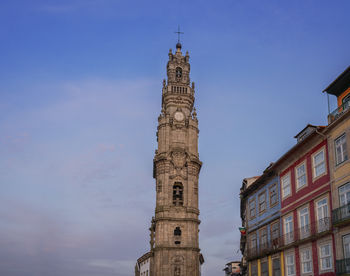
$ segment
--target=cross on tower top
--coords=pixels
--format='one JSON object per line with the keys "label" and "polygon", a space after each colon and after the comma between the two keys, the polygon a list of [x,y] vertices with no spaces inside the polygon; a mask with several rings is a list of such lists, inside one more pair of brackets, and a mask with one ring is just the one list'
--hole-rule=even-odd
{"label": "cross on tower top", "polygon": [[178,35],[178,43],[180,43],[180,35],[185,33],[180,31],[180,26],[178,26],[178,31],[174,32],[175,33],[179,34]]}

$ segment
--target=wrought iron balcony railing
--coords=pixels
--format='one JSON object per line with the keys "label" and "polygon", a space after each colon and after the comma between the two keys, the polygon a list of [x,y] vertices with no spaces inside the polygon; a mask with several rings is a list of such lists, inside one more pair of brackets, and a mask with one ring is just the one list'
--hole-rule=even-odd
{"label": "wrought iron balcony railing", "polygon": [[260,243],[256,246],[250,247],[247,248],[246,255],[248,259],[251,259],[266,255],[277,251],[282,248],[287,247],[294,244],[304,242],[304,240],[309,239],[315,238],[320,235],[330,230],[331,230],[331,221],[330,217],[325,217],[313,223],[304,226],[292,231],[288,232],[284,234],[262,243]]}
{"label": "wrought iron balcony railing", "polygon": [[350,258],[345,258],[347,259],[336,260],[336,273],[337,275],[344,274],[349,274],[350,272]]}
{"label": "wrought iron balcony railing", "polygon": [[350,109],[350,100],[349,100],[345,102],[340,106],[328,115],[328,117],[329,123],[331,123],[340,117],[343,113],[349,109]]}
{"label": "wrought iron balcony railing", "polygon": [[308,224],[297,229],[297,231],[291,231],[286,233],[282,236],[284,245],[288,245],[295,242],[300,240],[300,241],[311,237],[322,233],[331,229],[331,221],[329,217],[326,217],[319,220],[314,223]]}
{"label": "wrought iron balcony railing", "polygon": [[336,224],[349,220],[350,220],[350,203],[347,204],[333,210],[332,213],[332,215],[333,223]]}

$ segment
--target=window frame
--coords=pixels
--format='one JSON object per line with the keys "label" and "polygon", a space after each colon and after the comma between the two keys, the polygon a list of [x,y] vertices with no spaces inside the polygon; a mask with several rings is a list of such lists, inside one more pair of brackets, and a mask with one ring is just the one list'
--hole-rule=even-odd
{"label": "window frame", "polygon": [[[328,196],[324,196],[320,198],[319,198],[316,200],[315,201],[316,215],[317,221],[321,219],[326,217],[330,217],[329,212],[330,211],[329,204],[329,200]],[[324,201],[322,200],[326,200],[326,204],[325,204],[327,207],[327,213],[326,215],[328,216],[322,216],[324,217],[320,218],[318,210],[319,207],[318,204],[320,201]]]}
{"label": "window frame", "polygon": [[[304,161],[298,164],[295,168],[295,176],[296,190],[298,191],[308,186],[308,181],[307,176],[308,178],[307,169],[307,162],[305,159]],[[304,166],[305,170],[305,174],[301,176],[305,176],[305,184],[301,186],[299,184],[299,179],[300,177],[298,175],[298,168],[302,167],[300,166]]]}
{"label": "window frame", "polygon": [[[278,194],[278,189],[277,182],[274,182],[269,188],[269,204],[270,208],[273,207],[277,205],[279,201]],[[272,194],[273,188],[275,188],[275,192],[276,200],[275,202],[272,202]]]}
{"label": "window frame", "polygon": [[[249,248],[250,248],[254,248],[257,249],[257,235],[256,231],[249,234]],[[255,237],[255,246],[253,247],[252,246],[252,237]]]}
{"label": "window frame", "polygon": [[[280,183],[281,181],[281,191],[282,199],[285,199],[291,196],[292,194],[292,189],[291,176],[291,172],[289,171],[288,173],[284,174],[281,178]],[[285,195],[284,192],[284,179],[287,178],[289,179],[289,194]]]}
{"label": "window frame", "polygon": [[[314,273],[313,272],[313,256],[312,247],[310,246],[306,246],[308,247],[299,248],[300,262],[300,268],[301,274],[305,275]],[[311,266],[311,271],[308,271],[304,272],[304,263],[307,263],[305,262],[309,262],[311,263],[310,268]],[[304,251],[309,251],[310,257],[311,258],[306,261],[304,261],[303,256],[303,252],[306,252]]]}
{"label": "window frame", "polygon": [[[317,232],[320,233],[326,230],[320,229],[320,220],[323,219],[327,218],[330,220],[330,203],[328,194],[326,195],[321,197],[315,200],[315,204],[314,205],[315,209],[316,219]],[[318,203],[323,200],[326,200],[327,212],[321,219],[318,209],[319,209]],[[328,222],[330,225],[330,221]],[[323,231],[320,231],[321,230]]]}
{"label": "window frame", "polygon": [[[280,229],[280,221],[279,220],[272,222],[270,225],[270,236],[271,246],[272,248],[276,248],[280,246],[280,240],[279,240],[281,236]],[[274,234],[274,226],[276,226],[277,225],[276,237]]]}
{"label": "window frame", "polygon": [[[259,215],[264,213],[266,211],[267,205],[266,195],[266,191],[265,190],[259,194],[258,197],[258,207]],[[261,206],[260,199],[263,195],[264,197],[264,208],[262,211],[260,208]]]}
{"label": "window frame", "polygon": [[262,235],[264,232],[266,237],[265,246],[268,244],[268,235],[267,226],[260,228],[259,231],[259,244],[261,249],[262,247],[262,243],[263,243],[262,239],[263,235]]}
{"label": "window frame", "polygon": [[[295,252],[286,252],[285,255],[285,275],[288,276],[292,276],[296,275],[295,258]],[[289,272],[288,270],[288,266],[292,266],[291,265],[293,266],[293,271],[294,273],[292,274],[287,273]],[[291,256],[293,257],[293,262],[292,264],[288,264],[288,257]]]}
{"label": "window frame", "polygon": [[[321,148],[314,153],[313,153],[311,157],[312,163],[312,171],[313,181],[314,181],[327,174],[327,161],[326,150],[325,146],[322,146]],[[316,175],[316,166],[318,166],[321,164],[315,164],[315,157],[322,152],[323,152],[323,156],[324,170],[325,171],[318,175]]]}
{"label": "window frame", "polygon": [[[279,256],[275,257],[272,257],[271,264],[272,262],[272,276],[281,276],[281,260]],[[279,270],[278,268],[279,273],[277,275],[276,270],[278,269],[276,269],[274,261],[277,260],[278,260]]]}
{"label": "window frame", "polygon": [[[264,276],[264,274],[268,276],[269,274],[269,266],[268,261],[266,258],[265,260],[261,260],[260,267],[261,265],[261,276]],[[263,265],[265,265],[266,270],[263,270]],[[268,274],[265,274],[266,273]]]}
{"label": "window frame", "polygon": [[[348,160],[349,158],[347,151],[347,136],[345,131],[344,133],[340,135],[336,138],[334,140],[334,151],[335,165],[336,167],[342,164]],[[337,140],[341,139],[344,138],[344,142],[341,146],[342,150],[342,153],[343,157],[342,161],[338,162],[337,153]],[[346,159],[344,156],[344,151],[345,153]],[[342,147],[344,145],[346,146]]]}
{"label": "window frame", "polygon": [[[251,271],[250,272],[251,276],[257,276],[258,274],[258,266],[257,262],[252,262],[250,267]],[[255,267],[255,268],[253,272],[253,267]]]}
{"label": "window frame", "polygon": [[[256,209],[256,199],[254,195],[248,202],[249,212],[249,220],[255,219],[256,217],[257,210]],[[253,203],[254,203],[254,216],[251,215],[251,211],[252,209],[250,208],[250,204]]]}
{"label": "window frame", "polygon": [[[347,256],[345,248],[346,243],[345,245],[345,240],[348,236],[350,239],[350,234],[344,234],[346,235],[342,235],[342,243],[343,257],[344,259],[349,258],[350,258],[350,253],[349,256]],[[350,245],[350,240],[349,243]]]}
{"label": "window frame", "polygon": [[[348,194],[347,193],[346,189],[344,192],[340,192],[340,189],[344,187],[345,188],[348,184],[349,188],[350,191],[350,181],[349,181],[338,187],[338,195],[339,203],[339,207],[346,206],[348,204],[350,204],[350,197],[348,201],[346,194]],[[347,202],[346,204],[342,204],[341,197],[342,194],[345,194],[345,195]]]}
{"label": "window frame", "polygon": [[[311,224],[310,209],[308,204],[301,207],[297,210],[298,218],[299,234],[302,239],[309,237],[311,234]],[[301,226],[302,228],[301,221],[301,212],[306,209],[307,211],[308,223],[307,225],[309,226],[308,231],[309,231],[308,236],[306,236],[302,237],[302,231]],[[305,224],[304,227],[306,226]]]}
{"label": "window frame", "polygon": [[[283,217],[283,229],[284,239],[285,243],[287,240],[287,244],[294,242],[294,215],[292,211],[291,213],[290,213]],[[289,218],[291,218],[291,231],[287,232],[286,229],[286,220]],[[287,233],[292,233],[291,236],[292,236],[291,241],[288,241]],[[288,223],[290,223],[289,221]]]}
{"label": "window frame", "polygon": [[[323,272],[332,271],[333,269],[333,254],[332,241],[330,240],[323,242],[318,245],[319,263],[319,270]],[[327,268],[323,268],[322,265],[323,265],[322,260],[324,258],[329,258],[330,262],[330,267]],[[329,255],[322,257],[322,247],[324,247],[325,246],[329,246]]]}

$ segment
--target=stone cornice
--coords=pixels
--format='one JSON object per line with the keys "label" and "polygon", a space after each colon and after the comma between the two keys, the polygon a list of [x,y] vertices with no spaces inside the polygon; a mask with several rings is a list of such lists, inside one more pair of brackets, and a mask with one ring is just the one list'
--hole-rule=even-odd
{"label": "stone cornice", "polygon": [[183,222],[187,221],[187,222],[189,221],[194,222],[198,224],[202,223],[201,222],[199,219],[191,218],[181,218],[167,217],[163,217],[157,218],[156,216],[155,221],[155,222],[162,221],[170,221]]}
{"label": "stone cornice", "polygon": [[189,207],[181,206],[182,207],[176,206],[159,206],[155,208],[155,213],[168,212],[173,209],[182,211],[186,213],[192,213],[197,215],[201,214],[200,213],[199,209],[193,207]]}
{"label": "stone cornice", "polygon": [[200,249],[197,247],[190,247],[188,246],[184,247],[180,247],[164,246],[158,246],[154,248],[154,251],[163,250],[165,249],[170,250],[182,250],[193,251],[200,252]]}

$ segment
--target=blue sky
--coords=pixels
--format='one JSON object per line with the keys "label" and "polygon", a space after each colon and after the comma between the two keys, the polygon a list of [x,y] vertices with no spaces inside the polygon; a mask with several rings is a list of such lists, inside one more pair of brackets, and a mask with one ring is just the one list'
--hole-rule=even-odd
{"label": "blue sky", "polygon": [[196,104],[200,127],[199,151],[203,165],[200,177],[200,200],[201,218],[200,245],[206,261],[203,268],[203,276],[220,275],[226,262],[239,258],[239,189],[243,178],[258,174],[296,143],[293,136],[308,123],[326,125],[327,99],[321,91],[350,64],[348,16],[350,1],[297,0],[293,1],[134,1],[100,0],[38,1],[2,0],[0,6],[0,274],[10,276],[69,275],[131,276],[136,259],[148,250],[148,229],[155,205],[155,189],[152,177],[152,161],[156,147],[157,118],[160,112],[162,79],[166,77],[166,65],[169,48],[175,48],[176,38],[174,32],[179,24],[185,33],[182,38],[183,50],[190,52],[191,78],[196,84]]}

